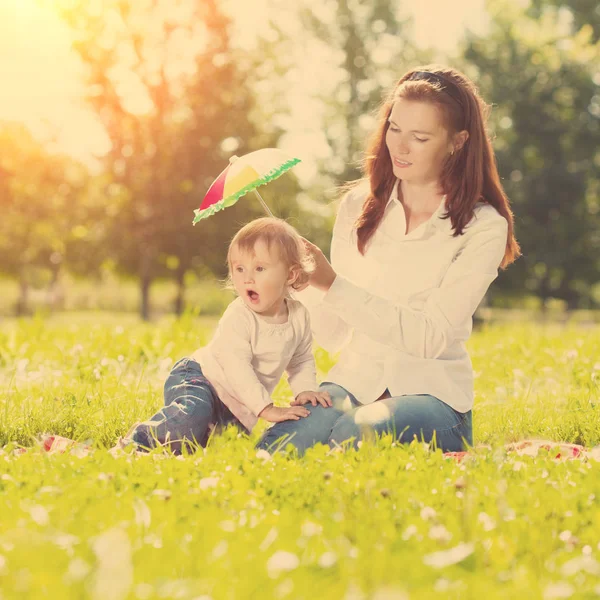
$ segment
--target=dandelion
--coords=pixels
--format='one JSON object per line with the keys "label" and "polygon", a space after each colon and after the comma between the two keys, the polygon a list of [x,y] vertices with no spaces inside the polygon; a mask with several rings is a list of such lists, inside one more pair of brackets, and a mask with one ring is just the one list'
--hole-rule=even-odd
{"label": "dandelion", "polygon": [[272,527],[267,534],[265,538],[258,548],[262,551],[264,551],[269,548],[272,544],[278,537],[278,530],[274,527]]}
{"label": "dandelion", "polygon": [[337,560],[337,556],[333,551],[328,551],[321,555],[318,561],[319,566],[323,568],[329,568],[336,564]]}
{"label": "dandelion", "polygon": [[69,564],[65,578],[70,581],[78,581],[83,579],[89,574],[91,570],[91,566],[87,562],[81,558],[77,557],[72,560]]}
{"label": "dandelion", "polygon": [[256,453],[256,458],[263,460],[265,462],[272,460],[272,455],[267,451],[263,449],[259,449]]}
{"label": "dandelion", "polygon": [[94,577],[92,589],[92,598],[99,600],[104,600],[109,597],[113,600],[120,600],[126,598],[133,581],[133,570],[131,545],[127,534],[122,529],[114,528],[103,533],[92,541],[92,547],[98,562]]}
{"label": "dandelion", "polygon": [[199,486],[201,490],[204,490],[217,487],[218,481],[219,483],[219,478],[215,477],[206,477],[199,480]]}
{"label": "dandelion", "polygon": [[48,524],[49,520],[49,515],[47,510],[44,506],[38,505],[33,505],[29,510],[30,515],[33,521],[40,526],[44,526]]}
{"label": "dandelion", "polygon": [[452,538],[452,534],[448,531],[446,527],[442,525],[436,525],[430,528],[429,537],[434,540],[446,542]]}
{"label": "dandelion", "polygon": [[420,511],[420,515],[423,520],[431,520],[435,518],[437,514],[435,510],[431,507],[425,507]]}
{"label": "dandelion", "polygon": [[441,568],[459,563],[466,559],[474,552],[474,543],[460,543],[460,544],[450,549],[432,553],[423,557],[423,563],[434,568]]}
{"label": "dandelion", "polygon": [[299,565],[299,559],[295,554],[284,551],[278,551],[274,554],[273,554],[267,562],[267,570],[269,577],[273,578],[277,577],[280,573],[295,570]]}
{"label": "dandelion", "polygon": [[544,600],[551,600],[563,598],[568,598],[572,596],[575,590],[571,585],[563,581],[550,583],[544,590],[543,595]]}
{"label": "dandelion", "polygon": [[222,540],[217,545],[213,550],[212,555],[215,559],[216,559],[220,558],[226,554],[228,549],[228,545],[226,541]]}
{"label": "dandelion", "polygon": [[409,540],[410,538],[417,534],[418,530],[416,526],[412,524],[407,527],[401,538],[405,541]]}
{"label": "dandelion", "polygon": [[572,559],[563,564],[561,568],[561,573],[565,576],[569,577],[581,571],[583,571],[595,576],[600,576],[600,564],[594,558],[589,555],[583,555]]}
{"label": "dandelion", "polygon": [[306,537],[311,537],[320,534],[323,530],[322,526],[309,521],[307,521],[302,524],[301,531],[302,535]]}
{"label": "dandelion", "polygon": [[230,520],[225,520],[220,523],[220,526],[223,531],[230,532],[234,532],[236,528],[236,526],[234,522]]}
{"label": "dandelion", "polygon": [[137,498],[134,500],[133,507],[135,516],[135,520],[136,524],[140,526],[145,528],[149,528],[151,523],[151,513],[149,508],[145,502],[141,498]]}
{"label": "dandelion", "polygon": [[379,589],[371,596],[372,600],[408,600],[409,596],[405,591],[397,587],[387,586]]}
{"label": "dandelion", "polygon": [[478,520],[482,525],[485,531],[489,531],[493,530],[496,526],[495,522],[489,515],[484,512],[480,512],[478,516]]}

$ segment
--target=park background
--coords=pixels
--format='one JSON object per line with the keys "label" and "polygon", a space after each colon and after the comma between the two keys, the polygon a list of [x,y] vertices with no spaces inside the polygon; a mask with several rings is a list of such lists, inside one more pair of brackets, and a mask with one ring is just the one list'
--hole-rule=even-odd
{"label": "park background", "polygon": [[[600,596],[600,503],[599,334],[600,8],[595,0],[424,0],[420,2],[336,0],[0,0],[0,567],[0,600],[49,598],[107,600],[201,599],[388,600],[498,598],[595,598]],[[303,161],[261,191],[272,210],[327,252],[341,185],[359,176],[361,151],[383,92],[408,68],[432,61],[449,63],[471,76],[492,108],[490,126],[502,179],[512,203],[522,256],[493,282],[467,346],[474,366],[474,446],[462,461],[417,441],[399,445],[389,436],[346,452],[318,444],[298,460],[291,451],[269,455],[253,447],[266,424],[261,422],[248,438],[230,429],[191,456],[173,457],[161,450],[140,456],[130,449],[110,451],[135,422],[147,418],[163,404],[162,386],[174,362],[208,341],[230,296],[220,289],[227,243],[238,226],[263,213],[252,195],[192,228],[193,211],[231,155],[276,145]],[[322,381],[337,358],[315,344],[318,381]],[[509,445],[532,437],[551,441],[550,448],[522,454]],[[291,391],[284,377],[272,395],[278,405],[290,403]],[[52,435],[76,440],[68,452],[53,451]]]}
{"label": "park background", "polygon": [[367,4],[350,0],[282,2],[275,0],[86,1],[66,0],[5,0],[0,3],[0,71],[2,78],[0,113],[0,315],[91,309],[138,312],[145,320],[164,313],[219,314],[232,297],[220,289],[227,243],[237,228],[263,211],[252,196],[192,228],[191,219],[209,186],[231,156],[274,145],[303,160],[292,172],[267,187],[264,194],[274,214],[288,220],[327,253],[341,185],[360,176],[362,151],[383,94],[405,70],[420,63],[443,62],[459,68],[476,81],[485,100],[492,105],[490,128],[502,180],[514,208],[516,233],[524,255],[494,283],[481,308],[540,310],[592,320],[600,302],[600,17],[598,4],[590,0],[549,1],[467,0],[458,3],[379,0]]}

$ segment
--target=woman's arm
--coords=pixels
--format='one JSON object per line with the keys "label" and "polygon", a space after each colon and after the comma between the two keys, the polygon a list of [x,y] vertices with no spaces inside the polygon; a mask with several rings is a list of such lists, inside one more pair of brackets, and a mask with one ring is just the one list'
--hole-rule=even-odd
{"label": "woman's arm", "polygon": [[312,347],[313,337],[312,337],[309,313],[304,307],[300,307],[302,310],[303,330],[304,334],[297,347],[295,352],[286,368],[288,376],[288,382],[295,398],[303,391],[317,391],[316,370],[316,365]]}
{"label": "woman's arm", "polygon": [[[301,302],[310,311],[311,328],[315,339],[318,344],[330,353],[338,352],[347,344],[353,331],[352,327],[331,308],[323,303],[325,292],[310,285],[303,290],[293,292],[293,297]],[[343,258],[340,246],[340,234],[349,226],[350,222],[347,213],[350,192],[340,202],[333,229],[331,248],[331,262],[334,269],[340,270]]]}
{"label": "woman's arm", "polygon": [[465,244],[461,252],[448,269],[440,286],[431,293],[422,310],[416,310],[401,304],[396,304],[372,294],[338,274],[324,296],[323,303],[353,328],[364,333],[374,340],[411,355],[423,358],[438,358],[453,343],[456,333],[474,313],[492,282],[496,277],[506,248],[508,224],[504,218],[491,218],[467,228]]}

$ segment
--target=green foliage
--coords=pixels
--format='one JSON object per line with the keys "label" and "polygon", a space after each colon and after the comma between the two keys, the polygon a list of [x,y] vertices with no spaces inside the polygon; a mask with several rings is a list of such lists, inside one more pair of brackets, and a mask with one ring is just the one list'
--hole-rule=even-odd
{"label": "green foliage", "polygon": [[[240,154],[250,150],[254,128],[246,116],[254,102],[251,91],[244,83],[247,77],[242,54],[231,48],[229,40],[230,23],[214,0],[189,2],[186,9],[169,15],[157,3],[111,0],[103,3],[101,17],[94,6],[86,2],[58,2],[61,14],[71,28],[76,39],[75,47],[84,64],[89,88],[89,101],[106,129],[113,147],[103,161],[110,178],[105,184],[107,202],[119,201],[119,212],[109,221],[108,242],[111,256],[119,271],[139,277],[142,300],[141,313],[146,319],[149,315],[149,291],[152,281],[159,276],[172,275],[183,289],[186,272],[193,268],[214,271],[222,271],[223,247],[236,229],[235,216],[247,219],[253,212],[243,204],[224,223],[220,218],[192,229],[193,209],[198,207],[211,182],[225,165],[226,149],[234,141]],[[138,87],[137,103],[133,105],[124,90],[124,82]]]}
{"label": "green foliage", "polygon": [[5,123],[0,126],[0,273],[10,275],[19,281],[21,292],[16,308],[18,315],[28,310],[28,288],[38,278],[55,280],[59,271],[78,235],[78,228],[87,223],[90,216],[84,197],[89,177],[84,168],[68,157],[49,153],[30,133],[23,125]]}
{"label": "green foliage", "polygon": [[551,297],[565,300],[570,308],[594,306],[593,287],[600,277],[600,206],[598,197],[600,174],[600,112],[597,66],[600,61],[600,43],[593,43],[591,28],[584,27],[574,35],[560,23],[556,12],[550,10],[533,19],[515,4],[500,0],[492,0],[488,4],[492,19],[491,32],[485,37],[470,37],[463,57],[478,69],[476,78],[487,101],[494,105],[493,124],[499,169],[516,214],[516,233],[524,255],[510,270],[510,275],[499,279],[499,287],[506,290],[534,293],[545,301]]}
{"label": "green foliage", "polygon": [[[592,597],[597,590],[599,466],[596,461],[555,461],[544,453],[535,458],[506,455],[502,443],[525,437],[544,437],[598,445],[599,329],[496,325],[474,334],[469,343],[476,374],[475,443],[491,442],[493,450],[476,449],[471,459],[460,464],[420,445],[398,446],[388,437],[343,454],[318,445],[300,460],[291,453],[269,458],[253,449],[259,430],[249,439],[230,430],[212,439],[207,449],[179,459],[165,454],[111,456],[106,450],[137,420],[145,418],[161,404],[162,383],[173,362],[207,340],[216,321],[164,319],[156,326],[99,315],[91,325],[75,318],[7,321],[0,332],[0,446],[14,439],[0,451],[0,584],[3,598],[202,598],[413,598],[524,597]],[[44,431],[94,443],[94,452],[85,458],[72,453],[49,455],[34,446],[33,438]],[[317,348],[320,380],[336,359]],[[288,402],[291,392],[283,381],[276,391],[276,402]],[[23,454],[16,452],[20,443],[31,447]]]}

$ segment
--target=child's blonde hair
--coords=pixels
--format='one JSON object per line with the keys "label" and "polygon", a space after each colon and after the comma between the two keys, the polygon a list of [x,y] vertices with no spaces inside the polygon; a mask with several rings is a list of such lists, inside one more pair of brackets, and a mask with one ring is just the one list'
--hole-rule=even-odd
{"label": "child's blonde hair", "polygon": [[269,253],[275,246],[279,257],[288,269],[296,267],[297,276],[290,286],[295,289],[306,283],[315,268],[314,258],[307,252],[299,234],[292,226],[282,219],[271,217],[264,217],[253,220],[240,229],[235,235],[230,243],[227,255],[228,278],[225,283],[225,289],[235,290],[232,279],[231,256],[232,250],[235,246],[242,252],[248,252],[253,253],[256,242],[262,240],[267,246]]}

